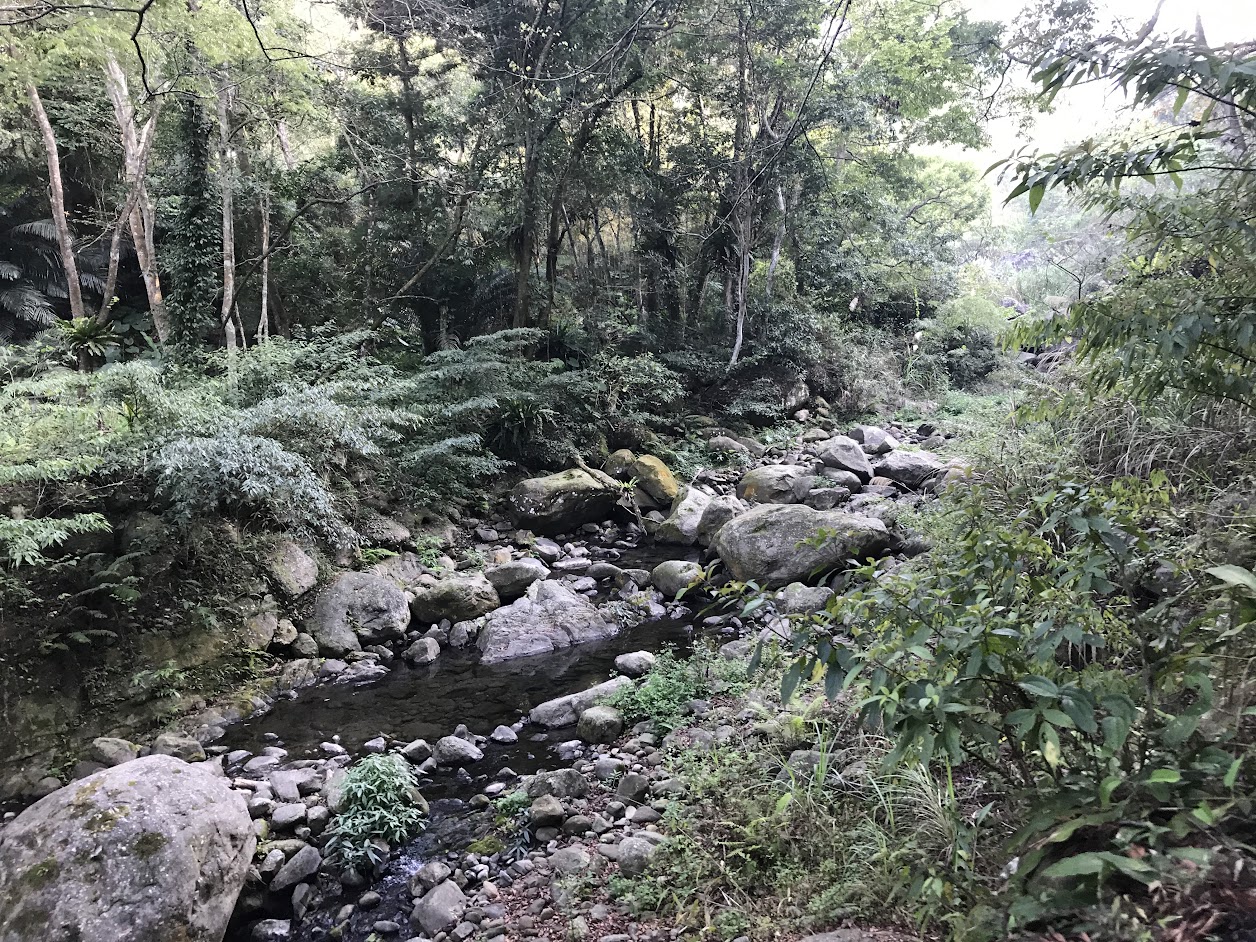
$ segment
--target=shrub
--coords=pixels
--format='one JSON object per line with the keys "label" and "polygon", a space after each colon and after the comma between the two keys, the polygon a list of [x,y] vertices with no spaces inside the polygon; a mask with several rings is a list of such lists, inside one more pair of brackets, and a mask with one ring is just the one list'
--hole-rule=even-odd
{"label": "shrub", "polygon": [[413,774],[408,763],[400,755],[368,755],[350,768],[342,786],[342,808],[333,822],[327,851],[343,867],[361,870],[382,862],[385,858],[374,842],[380,840],[395,846],[413,837],[423,825]]}
{"label": "shrub", "polygon": [[642,682],[621,689],[608,698],[608,704],[621,711],[628,724],[649,720],[665,730],[673,729],[679,724],[685,708],[690,701],[706,694],[709,689],[707,666],[703,658],[679,659],[671,652],[666,651],[659,654],[651,671]]}

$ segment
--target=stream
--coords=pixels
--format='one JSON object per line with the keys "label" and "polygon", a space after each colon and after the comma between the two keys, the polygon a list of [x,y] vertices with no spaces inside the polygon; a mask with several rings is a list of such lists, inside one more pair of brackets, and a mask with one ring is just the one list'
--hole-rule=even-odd
{"label": "stream", "polygon": [[[537,704],[588,688],[613,676],[615,657],[628,652],[673,649],[683,655],[693,651],[698,617],[653,619],[627,629],[613,639],[573,646],[552,653],[491,664],[481,664],[476,653],[446,649],[433,664],[413,668],[397,657],[386,676],[365,685],[323,684],[301,690],[296,699],[278,699],[268,713],[235,723],[217,745],[256,752],[262,745],[278,745],[288,751],[287,762],[326,758],[320,744],[334,739],[352,754],[362,754],[364,743],[381,735],[405,742],[421,738],[433,743],[463,723],[474,733],[486,736],[499,725],[516,726]],[[466,769],[438,769],[418,782],[431,807],[426,830],[395,853],[370,888],[382,897],[379,906],[355,912],[340,938],[344,942],[362,942],[372,935],[375,922],[386,920],[401,924],[401,939],[409,938],[410,876],[429,860],[464,848],[489,828],[492,816],[473,812],[465,803],[492,782],[571,764],[558,755],[557,747],[576,738],[575,727],[548,729],[523,725],[517,742],[505,744],[490,740],[481,746],[485,758]],[[359,894],[347,892],[339,899],[333,898],[292,926],[294,940],[324,940],[339,907],[355,900]],[[696,553],[676,547],[641,546],[623,554],[616,564],[650,567],[667,558],[696,558]],[[240,924],[227,934],[227,942],[247,942],[246,926]]]}

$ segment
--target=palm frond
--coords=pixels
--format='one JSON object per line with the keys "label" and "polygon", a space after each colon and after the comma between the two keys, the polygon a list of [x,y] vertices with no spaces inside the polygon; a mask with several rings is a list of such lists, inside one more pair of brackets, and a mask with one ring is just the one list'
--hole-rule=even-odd
{"label": "palm frond", "polygon": [[0,290],[0,309],[16,318],[38,326],[50,326],[57,321],[53,307],[44,293],[28,285],[18,285]]}
{"label": "palm frond", "polygon": [[11,229],[10,233],[34,238],[46,242],[55,243],[57,239],[56,227],[52,219],[40,219],[17,225]]}

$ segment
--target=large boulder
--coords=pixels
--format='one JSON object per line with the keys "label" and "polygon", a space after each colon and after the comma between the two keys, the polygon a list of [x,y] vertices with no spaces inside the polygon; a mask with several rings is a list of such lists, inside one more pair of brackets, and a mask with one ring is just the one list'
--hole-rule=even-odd
{"label": "large boulder", "polygon": [[876,474],[909,489],[917,489],[935,476],[947,470],[947,463],[931,452],[898,449],[881,456],[874,466]]}
{"label": "large boulder", "polygon": [[502,601],[509,602],[521,597],[532,583],[549,577],[550,569],[539,559],[528,557],[488,567],[485,571],[485,575]]}
{"label": "large boulder", "polygon": [[518,525],[540,533],[556,533],[572,530],[585,523],[599,521],[609,516],[623,492],[614,478],[600,471],[576,468],[543,477],[523,480],[509,494],[507,504]]}
{"label": "large boulder", "polygon": [[618,630],[617,624],[607,618],[586,598],[560,582],[548,580],[532,583],[524,597],[487,615],[478,637],[478,644],[484,662],[496,662],[529,655],[547,653],[576,644],[614,637]]}
{"label": "large boulder", "polygon": [[668,599],[673,599],[684,589],[700,577],[703,569],[698,563],[681,560],[667,560],[658,564],[651,572],[651,584]]}
{"label": "large boulder", "polygon": [[266,566],[274,582],[289,596],[298,597],[313,588],[318,582],[318,564],[302,547],[290,540],[284,540],[274,546],[267,560]]}
{"label": "large boulder", "polygon": [[431,890],[416,904],[411,916],[411,922],[425,934],[430,937],[454,927],[462,919],[467,907],[467,900],[461,889],[452,880],[446,880]]}
{"label": "large boulder", "polygon": [[876,426],[858,425],[850,432],[849,438],[859,443],[866,454],[871,455],[879,455],[887,453],[898,447],[898,443],[896,439],[884,430]]}
{"label": "large boulder", "polygon": [[744,475],[737,486],[736,494],[738,498],[761,503],[785,504],[798,503],[804,500],[816,480],[809,468],[796,465],[768,465],[753,469]]}
{"label": "large boulder", "polygon": [[638,458],[630,449],[620,449],[610,454],[603,466],[604,472],[614,478],[626,480],[630,475],[631,467]]}
{"label": "large boulder", "polygon": [[422,576],[414,587],[410,610],[416,620],[423,623],[437,623],[444,619],[456,622],[476,618],[497,608],[501,604],[496,590],[482,572],[459,572],[438,577],[430,575]]}
{"label": "large boulder", "polygon": [[734,495],[729,494],[712,498],[704,510],[698,526],[697,541],[701,546],[709,546],[720,529],[730,520],[747,509],[746,505]]}
{"label": "large boulder", "polygon": [[38,801],[0,832],[0,938],[7,942],[40,942],[72,939],[76,942],[152,942],[177,939],[186,942],[221,942],[256,846],[247,804],[219,775],[168,756],[149,756],[95,773]]}
{"label": "large boulder", "polygon": [[609,698],[623,688],[633,685],[633,680],[625,675],[604,682],[586,690],[556,698],[539,704],[530,711],[529,721],[536,725],[552,728],[575,725],[580,715],[598,702]]}
{"label": "large boulder", "polygon": [[754,580],[763,586],[777,588],[796,582],[810,582],[830,571],[848,565],[851,560],[885,556],[894,550],[898,541],[882,521],[870,517],[836,511],[817,511],[802,505],[766,505],[755,508],[729,522],[718,533],[713,547],[735,578],[744,581]]}
{"label": "large boulder", "polygon": [[862,483],[867,483],[873,476],[874,472],[870,460],[859,443],[844,436],[836,436],[812,446],[812,450],[827,467],[847,471],[856,475]]}
{"label": "large boulder", "polygon": [[681,486],[665,463],[653,455],[644,455],[637,458],[630,467],[630,475],[637,480],[637,485],[653,498],[665,506],[671,504],[680,493]]}
{"label": "large boulder", "polygon": [[347,572],[340,575],[317,596],[308,628],[323,655],[338,657],[361,648],[363,639],[370,642],[402,638],[410,621],[410,611],[405,594],[396,585],[379,575],[363,572]]}
{"label": "large boulder", "polygon": [[672,504],[669,514],[658,526],[654,534],[656,542],[690,546],[697,542],[699,525],[703,514],[711,499],[709,495],[693,487],[687,487],[681,491]]}

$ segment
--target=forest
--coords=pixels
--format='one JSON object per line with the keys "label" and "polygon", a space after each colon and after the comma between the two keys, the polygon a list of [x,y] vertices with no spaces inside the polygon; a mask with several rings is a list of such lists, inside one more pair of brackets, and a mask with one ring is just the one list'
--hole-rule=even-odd
{"label": "forest", "polygon": [[1256,934],[1256,725],[1256,19],[1240,10],[1163,0],[1124,18],[1094,0],[1027,0],[1002,9],[936,0],[0,0],[0,942],[383,940],[545,942],[1049,940],[1199,942]]}

